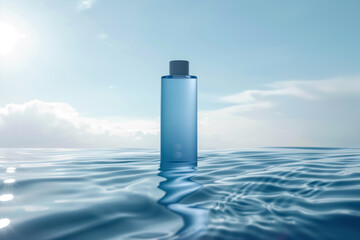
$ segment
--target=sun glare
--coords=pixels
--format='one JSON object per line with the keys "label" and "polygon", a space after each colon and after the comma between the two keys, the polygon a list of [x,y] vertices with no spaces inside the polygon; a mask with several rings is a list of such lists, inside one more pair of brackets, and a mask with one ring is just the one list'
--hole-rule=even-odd
{"label": "sun glare", "polygon": [[19,34],[16,28],[6,23],[0,22],[0,55],[7,55],[15,49],[17,43],[19,38]]}

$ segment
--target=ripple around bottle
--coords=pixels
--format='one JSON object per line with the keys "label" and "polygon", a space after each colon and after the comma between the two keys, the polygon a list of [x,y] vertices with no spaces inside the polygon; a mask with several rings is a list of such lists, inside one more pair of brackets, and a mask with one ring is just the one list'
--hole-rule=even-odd
{"label": "ripple around bottle", "polygon": [[199,153],[198,165],[177,167],[176,163],[161,165],[158,151],[118,149],[83,150],[53,149],[0,149],[1,200],[0,205],[0,239],[37,239],[206,239],[327,239],[359,239],[360,233],[360,149],[330,148],[298,148],[272,148],[217,151],[204,151]]}

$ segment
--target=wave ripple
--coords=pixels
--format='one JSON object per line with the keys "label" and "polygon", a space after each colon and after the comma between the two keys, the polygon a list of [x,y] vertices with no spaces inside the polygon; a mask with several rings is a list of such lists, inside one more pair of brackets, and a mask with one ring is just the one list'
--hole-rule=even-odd
{"label": "wave ripple", "polygon": [[119,149],[91,150],[47,149],[0,149],[0,239],[88,239],[280,239],[327,239],[359,239],[360,233],[360,149],[330,148],[259,148],[221,151],[200,151],[197,168],[159,169],[159,151]]}

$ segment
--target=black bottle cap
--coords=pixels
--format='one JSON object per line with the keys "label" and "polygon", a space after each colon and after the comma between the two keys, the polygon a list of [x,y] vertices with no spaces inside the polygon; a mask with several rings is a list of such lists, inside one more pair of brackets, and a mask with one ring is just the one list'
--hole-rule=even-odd
{"label": "black bottle cap", "polygon": [[189,75],[189,62],[185,60],[172,60],[174,61],[170,61],[170,75]]}

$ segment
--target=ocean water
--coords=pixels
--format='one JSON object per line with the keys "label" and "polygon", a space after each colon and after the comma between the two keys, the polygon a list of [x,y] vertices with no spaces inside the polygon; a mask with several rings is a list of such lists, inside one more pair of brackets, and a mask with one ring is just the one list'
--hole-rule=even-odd
{"label": "ocean water", "polygon": [[124,149],[81,150],[71,149],[0,149],[0,239],[24,239],[28,240],[57,239],[250,239],[322,239],[326,240],[337,239],[360,239],[360,149],[330,148],[256,148],[218,151],[199,151],[198,167],[176,167],[160,169],[159,151]]}

